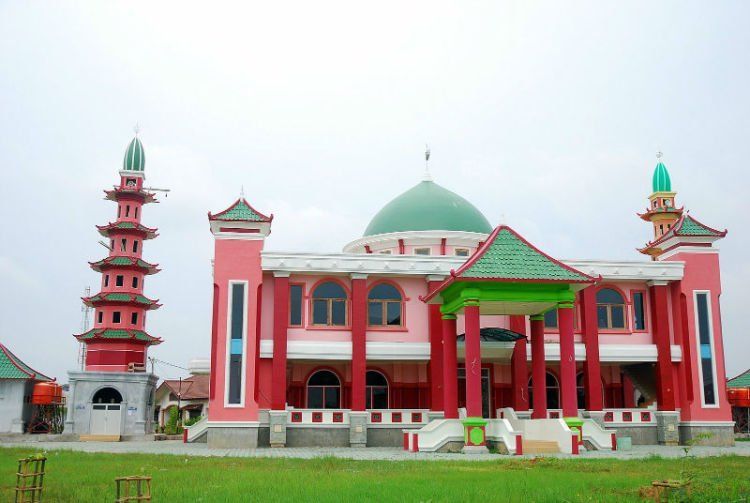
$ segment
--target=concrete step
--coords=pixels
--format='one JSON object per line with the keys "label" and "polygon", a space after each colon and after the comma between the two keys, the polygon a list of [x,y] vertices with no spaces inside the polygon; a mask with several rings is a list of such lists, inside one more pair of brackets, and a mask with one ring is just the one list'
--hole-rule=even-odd
{"label": "concrete step", "polygon": [[532,440],[528,440],[524,439],[523,444],[523,454],[536,454],[555,453],[559,453],[560,451],[558,444],[554,441]]}
{"label": "concrete step", "polygon": [[80,435],[80,441],[84,442],[89,441],[112,442],[120,442],[120,435]]}

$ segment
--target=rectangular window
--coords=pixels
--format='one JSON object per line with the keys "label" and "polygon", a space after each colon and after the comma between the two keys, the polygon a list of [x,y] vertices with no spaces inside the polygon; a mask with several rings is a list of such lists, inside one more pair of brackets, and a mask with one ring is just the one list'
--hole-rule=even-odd
{"label": "rectangular window", "polygon": [[558,324],[557,309],[552,310],[548,311],[544,314],[544,324],[545,328],[551,328],[558,329]]}
{"label": "rectangular window", "polygon": [[245,284],[231,284],[231,296],[230,303],[231,307],[230,320],[230,360],[229,371],[228,404],[240,404],[242,393],[242,375],[243,353],[244,317],[245,295]]}
{"label": "rectangular window", "polygon": [[137,325],[138,319],[138,314],[137,312],[133,312],[131,315],[131,324],[133,325]]}
{"label": "rectangular window", "polygon": [[298,284],[290,284],[289,297],[290,306],[289,315],[289,326],[302,326],[302,308],[303,286]]}
{"label": "rectangular window", "polygon": [[126,211],[125,216],[128,217],[129,217],[130,210],[130,206],[128,205],[126,205]]}
{"label": "rectangular window", "polygon": [[98,322],[100,325],[103,321],[103,313],[104,312],[100,311],[98,313]]}
{"label": "rectangular window", "polygon": [[427,256],[431,254],[431,252],[430,248],[415,248],[414,251],[414,255],[418,255]]}
{"label": "rectangular window", "polygon": [[138,243],[140,243],[136,240],[134,240],[133,243],[133,253],[137,253],[138,251]]}
{"label": "rectangular window", "polygon": [[470,256],[469,255],[469,249],[465,248],[456,248],[454,251],[455,256],[466,257]]}
{"label": "rectangular window", "polygon": [[382,254],[387,254],[389,255],[393,252],[390,250],[382,250],[377,253]]}
{"label": "rectangular window", "polygon": [[138,288],[138,277],[136,276],[135,275],[132,279],[132,288]]}
{"label": "rectangular window", "polygon": [[135,207],[134,217],[137,219],[138,217],[138,212],[139,208],[137,207]]}
{"label": "rectangular window", "polygon": [[641,292],[633,292],[633,310],[634,330],[645,330],[646,326],[645,325],[644,294]]}
{"label": "rectangular window", "polygon": [[122,275],[117,275],[116,278],[116,286],[118,287],[122,287],[124,283],[124,276]]}
{"label": "rectangular window", "polygon": [[121,205],[118,205],[117,217],[120,218],[121,216]]}
{"label": "rectangular window", "polygon": [[107,273],[104,278],[104,287],[107,287],[109,283],[109,276]]}
{"label": "rectangular window", "polygon": [[121,321],[121,313],[118,311],[114,311],[113,314],[112,319],[113,323],[119,324]]}
{"label": "rectangular window", "polygon": [[700,368],[703,392],[703,405],[716,405],[716,390],[715,369],[713,357],[713,340],[711,316],[708,293],[702,292],[695,294],[695,298],[697,325],[699,348]]}
{"label": "rectangular window", "polygon": [[121,240],[121,251],[126,252],[127,250],[127,239],[123,238]]}

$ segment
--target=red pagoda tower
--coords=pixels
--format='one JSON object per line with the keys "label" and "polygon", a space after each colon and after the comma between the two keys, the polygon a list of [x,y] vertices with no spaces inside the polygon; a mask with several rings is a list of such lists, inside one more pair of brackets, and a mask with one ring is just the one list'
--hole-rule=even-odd
{"label": "red pagoda tower", "polygon": [[111,190],[105,190],[105,198],[117,204],[116,221],[97,227],[99,233],[106,238],[106,244],[110,251],[108,257],[90,264],[93,270],[101,273],[101,291],[94,296],[82,298],[85,304],[95,309],[93,329],[74,337],[85,344],[85,370],[107,372],[140,372],[145,371],[148,346],[163,342],[159,338],[149,335],[145,330],[146,312],[160,307],[157,301],[143,295],[145,277],[160,272],[156,264],[150,264],[142,259],[144,242],[157,236],[156,229],[144,226],[141,222],[143,205],[156,201],[154,194],[143,188],[145,156],[141,140],[136,136],[128,145],[120,174],[120,183]]}

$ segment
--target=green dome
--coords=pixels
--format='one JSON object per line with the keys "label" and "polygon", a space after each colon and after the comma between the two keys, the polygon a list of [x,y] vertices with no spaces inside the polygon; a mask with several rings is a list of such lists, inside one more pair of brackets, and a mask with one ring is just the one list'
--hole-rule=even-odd
{"label": "green dome", "polygon": [[123,163],[123,170],[143,172],[145,167],[145,153],[141,142],[137,136],[135,136],[128,146],[126,151]]}
{"label": "green dome", "polygon": [[489,222],[479,210],[464,198],[431,181],[423,181],[411,189],[398,196],[383,207],[373,218],[365,231],[364,236],[396,232],[436,230],[490,233],[492,228]]}
{"label": "green dome", "polygon": [[659,161],[654,171],[652,183],[653,192],[671,192],[671,182],[669,174],[663,162]]}

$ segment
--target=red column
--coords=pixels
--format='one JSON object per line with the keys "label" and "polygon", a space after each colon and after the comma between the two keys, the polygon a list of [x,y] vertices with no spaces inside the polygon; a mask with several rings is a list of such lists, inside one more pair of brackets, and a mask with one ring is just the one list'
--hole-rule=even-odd
{"label": "red column", "polygon": [[366,389],[366,335],[367,313],[367,302],[366,279],[358,277],[352,277],[352,316],[351,325],[352,347],[351,408],[354,411],[364,411],[366,403],[365,397]]}
{"label": "red column", "polygon": [[675,411],[675,403],[672,368],[670,333],[669,327],[667,298],[668,294],[668,288],[666,284],[649,286],[651,303],[653,335],[657,350],[656,378],[657,390],[657,407],[659,411]]}
{"label": "red column", "polygon": [[[529,411],[528,390],[527,349],[526,339],[521,339],[516,341],[511,363],[511,372],[512,390],[513,408],[517,411]],[[510,316],[510,329],[515,332],[526,335],[526,320],[525,316]]]}
{"label": "red column", "polygon": [[480,314],[478,305],[469,305],[464,308],[465,330],[465,362],[466,384],[466,401],[467,417],[482,417],[481,361],[480,336]]}
{"label": "red column", "polygon": [[285,410],[286,403],[287,369],[287,334],[289,314],[289,277],[274,276],[273,329],[272,389],[271,404],[272,410]]}
{"label": "red column", "polygon": [[[440,305],[431,303],[428,307],[428,327],[430,343],[430,356],[429,367],[430,389],[430,409],[433,411],[443,411],[443,358],[442,323],[440,309]],[[438,287],[441,282],[437,281],[428,281],[428,292]]]}
{"label": "red column", "polygon": [[457,334],[456,325],[456,316],[451,314],[442,316],[443,356],[443,401],[445,416],[446,419],[458,419],[457,404],[457,353],[456,338]]}
{"label": "red column", "polygon": [[599,352],[598,323],[596,305],[596,294],[593,286],[580,291],[584,345],[586,349],[586,359],[584,363],[584,379],[586,406],[587,411],[601,411],[603,407],[602,385]]}
{"label": "red column", "polygon": [[544,342],[544,315],[536,315],[530,317],[530,328],[532,360],[532,368],[533,408],[532,419],[546,419],[547,415],[546,374],[546,368]]}
{"label": "red column", "polygon": [[560,304],[558,307],[558,319],[560,346],[560,374],[561,398],[563,413],[563,417],[577,417],[576,367],[574,348],[574,340],[573,303],[569,304]]}

